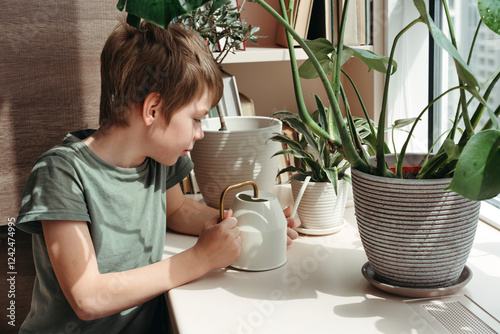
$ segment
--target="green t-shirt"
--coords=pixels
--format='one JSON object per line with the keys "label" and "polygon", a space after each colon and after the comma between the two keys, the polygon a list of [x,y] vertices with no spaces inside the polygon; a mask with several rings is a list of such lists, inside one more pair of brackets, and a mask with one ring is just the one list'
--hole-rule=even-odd
{"label": "green t-shirt", "polygon": [[[106,162],[95,155],[81,140],[92,134],[95,130],[86,130],[68,134],[61,145],[56,146],[40,157],[33,168],[24,193],[17,223],[19,229],[33,234],[33,255],[37,273],[34,287],[31,310],[21,328],[20,333],[136,333],[149,332],[148,327],[157,313],[163,306],[162,295],[144,304],[111,316],[87,322],[78,319],[64,296],[58,283],[48,256],[41,224],[41,220],[62,220],[87,221],[95,250],[100,273],[119,272],[148,265],[161,260],[164,246],[166,223],[166,190],[180,182],[192,170],[192,162],[186,157],[181,157],[174,166],[165,166],[149,158],[138,168],[120,168]],[[97,303],[109,303],[108,294],[113,289],[119,289],[119,281],[107,291],[103,291]]]}

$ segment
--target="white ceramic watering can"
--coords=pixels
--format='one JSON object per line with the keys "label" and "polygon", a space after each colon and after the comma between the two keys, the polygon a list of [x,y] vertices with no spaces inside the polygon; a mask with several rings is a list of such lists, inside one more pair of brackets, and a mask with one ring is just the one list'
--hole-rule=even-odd
{"label": "white ceramic watering can", "polygon": [[262,191],[259,193],[258,188],[256,183],[252,181],[246,181],[227,187],[222,193],[220,199],[220,216],[224,218],[224,200],[226,193],[230,190],[248,185],[252,185],[254,189],[252,198],[252,191],[245,191],[237,193],[232,204],[233,215],[238,221],[237,225],[240,230],[240,235],[242,240],[241,253],[237,260],[231,264],[232,267],[251,271],[260,271],[273,269],[281,266],[286,262],[287,222],[277,197],[272,192]]}

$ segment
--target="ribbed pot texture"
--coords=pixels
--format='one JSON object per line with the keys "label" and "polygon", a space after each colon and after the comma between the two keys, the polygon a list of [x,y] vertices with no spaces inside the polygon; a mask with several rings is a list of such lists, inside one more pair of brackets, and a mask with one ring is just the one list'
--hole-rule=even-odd
{"label": "ribbed pot texture", "polygon": [[[280,143],[268,139],[276,133],[281,133],[282,124],[279,120],[268,117],[247,116],[225,117],[228,131],[217,131],[220,127],[220,122],[218,118],[203,119],[202,126],[204,133],[204,138],[195,143],[191,156],[194,166],[195,177],[206,205],[216,208],[220,207],[220,196],[225,187],[244,181],[251,180],[257,183],[259,190],[265,190],[272,193],[279,167],[279,157],[270,158],[282,148]],[[239,192],[247,189],[236,189],[229,192],[224,203],[225,209],[230,208],[235,195]]]}
{"label": "ribbed pot texture", "polygon": [[[336,227],[342,225],[348,191],[348,183],[342,179],[338,184],[337,195],[331,182],[309,182],[307,186],[297,210],[298,215],[301,221],[301,226],[305,228],[314,229],[326,229]],[[299,174],[294,174],[291,179],[292,196],[295,201],[304,181],[305,177]]]}
{"label": "ribbed pot texture", "polygon": [[370,264],[379,280],[395,286],[417,288],[436,288],[450,286],[456,282],[463,270],[473,244],[479,216],[480,202],[471,201],[458,194],[443,189],[450,183],[450,179],[396,179],[374,176],[352,169],[352,179],[355,213],[361,240]]}

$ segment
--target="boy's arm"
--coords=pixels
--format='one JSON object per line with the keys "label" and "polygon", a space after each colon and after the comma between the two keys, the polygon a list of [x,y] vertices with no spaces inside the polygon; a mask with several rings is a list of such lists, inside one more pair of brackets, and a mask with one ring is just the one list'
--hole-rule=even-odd
{"label": "boy's arm", "polygon": [[211,270],[224,267],[233,262],[239,256],[241,241],[235,218],[228,218],[218,225],[216,220],[209,221],[204,227],[196,245],[185,251],[169,258],[143,267],[121,272],[101,274],[98,268],[95,251],[86,221],[42,221],[44,237],[51,263],[64,295],[79,318],[83,320],[92,320],[111,315],[141,304],[175,287],[186,283],[200,277]]}
{"label": "boy's arm", "polygon": [[192,235],[199,235],[203,225],[208,219],[217,219],[219,216],[219,211],[195,200],[189,198],[184,195],[179,184],[167,190],[166,194],[167,198],[167,227],[177,232]]}

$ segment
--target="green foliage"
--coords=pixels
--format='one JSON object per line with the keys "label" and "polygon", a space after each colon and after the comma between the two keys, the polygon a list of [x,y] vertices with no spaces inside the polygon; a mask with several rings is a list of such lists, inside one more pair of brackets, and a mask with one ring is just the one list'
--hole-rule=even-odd
{"label": "green foliage", "polygon": [[199,34],[213,45],[220,45],[221,49],[215,59],[218,64],[221,64],[225,58],[230,52],[234,53],[234,50],[239,48],[242,43],[247,42],[257,43],[257,38],[263,38],[264,36],[256,34],[261,28],[247,24],[241,17],[240,11],[236,6],[232,6],[230,1],[223,2],[221,6],[214,1],[211,1],[203,6],[176,18],[176,20],[194,28]]}
{"label": "green foliage", "polygon": [[[316,143],[324,143],[326,150],[317,149],[321,158],[317,163],[321,168],[317,168],[303,146],[292,151],[298,158],[306,161],[322,175],[331,180],[341,175],[325,162],[337,161],[337,157],[328,160],[324,152],[341,153],[353,167],[361,171],[388,177],[402,176],[400,171],[406,148],[415,126],[429,106],[420,113],[408,134],[408,139],[400,153],[396,174],[392,173],[385,164],[386,145],[384,139],[385,129],[381,125],[376,134],[371,120],[367,118],[361,141],[359,131],[353,131],[358,121],[351,116],[340,78],[342,64],[350,57],[357,57],[367,65],[369,70],[373,69],[386,74],[380,117],[377,124],[386,125],[388,91],[391,75],[398,69],[394,57],[397,42],[406,32],[418,24],[425,24],[436,44],[453,58],[459,82],[459,86],[448,89],[441,97],[454,89],[460,89],[460,99],[452,128],[439,150],[422,168],[418,177],[423,178],[447,177],[453,175],[450,189],[474,200],[490,198],[500,193],[500,185],[498,169],[499,139],[498,141],[500,106],[488,106],[489,93],[500,77],[500,70],[494,70],[494,78],[485,86],[486,92],[481,96],[478,82],[468,64],[457,51],[453,28],[446,0],[441,0],[448,22],[449,38],[438,28],[429,15],[424,0],[412,0],[420,15],[397,34],[393,41],[389,57],[379,56],[369,51],[345,47],[340,36],[338,47],[324,39],[307,42],[301,38],[292,27],[286,13],[292,13],[293,0],[286,9],[284,0],[279,0],[283,15],[279,14],[263,0],[250,0],[261,6],[277,20],[287,31],[295,92],[300,115],[284,117],[299,119],[307,131],[302,131],[304,139],[299,146],[311,140],[311,135]],[[119,0],[117,7],[128,12],[128,22],[137,27],[141,17],[166,28],[173,18],[190,12],[208,2],[207,0]],[[300,45],[309,58],[300,69],[300,74],[306,78],[319,77],[324,86],[328,99],[328,108],[318,107],[318,112],[314,119],[305,107],[300,86],[299,74],[292,44],[292,38]],[[482,22],[493,31],[500,35],[500,4],[498,0],[478,0],[478,9]],[[362,139],[369,150],[376,151],[377,167],[372,166],[367,160],[367,154],[362,146]],[[475,129],[475,124],[485,110],[490,119],[482,130]],[[481,104],[475,111],[469,110],[465,93],[469,94]],[[343,98],[347,118],[343,118],[339,105],[339,98]],[[213,5],[209,16],[223,3],[218,0]],[[347,77],[353,86],[362,105],[362,100],[351,79]],[[462,133],[458,127],[459,121],[465,125]],[[341,20],[341,27],[345,26],[345,11]],[[346,0],[345,8],[349,8],[348,2],[353,0]]]}
{"label": "green foliage", "polygon": [[258,38],[264,38],[264,36],[256,34],[261,28],[246,24],[245,20],[241,18],[240,12],[236,6],[232,6],[230,1],[226,0],[190,0],[186,1],[170,0],[119,0],[117,7],[120,11],[126,10],[127,14],[127,22],[139,30],[141,18],[168,30],[169,24],[176,20],[194,28],[200,35],[214,45],[222,44],[222,48],[215,59],[218,64],[221,64],[225,57],[239,47],[242,43],[248,41],[256,44]]}
{"label": "green foliage", "polygon": [[[294,166],[287,167],[279,171],[278,175],[287,172],[296,172],[305,175],[310,175],[313,182],[330,182],[334,185],[334,189],[337,189],[337,181],[343,179],[350,181],[350,177],[344,173],[349,166],[348,162],[344,160],[343,155],[337,151],[330,152],[325,141],[309,129],[302,121],[298,115],[287,111],[281,111],[274,114],[274,116],[278,116],[282,121],[297,133],[297,140],[292,139],[285,135],[281,134],[274,135],[271,140],[282,143],[286,148],[275,153],[274,156],[283,155],[292,155],[294,158]],[[325,119],[321,120],[321,113],[318,109],[312,116],[321,126],[326,127]]]}
{"label": "green foliage", "polygon": [[499,173],[500,159],[500,130],[496,129],[490,129],[478,133],[471,138],[461,153],[461,157],[456,165],[455,176],[450,184],[449,189],[461,194],[465,197],[470,198],[477,198],[477,201],[494,197],[499,193],[497,191],[500,187],[500,177]]}

